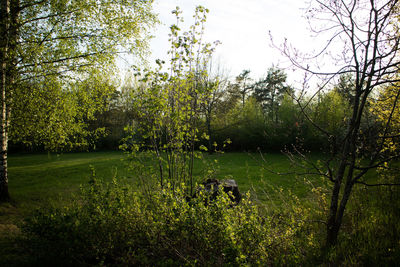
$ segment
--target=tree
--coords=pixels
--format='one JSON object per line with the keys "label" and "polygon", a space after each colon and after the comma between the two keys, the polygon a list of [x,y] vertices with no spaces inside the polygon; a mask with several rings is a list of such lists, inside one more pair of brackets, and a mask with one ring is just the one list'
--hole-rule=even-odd
{"label": "tree", "polygon": [[252,90],[252,86],[248,83],[251,81],[250,74],[250,70],[243,70],[235,79],[235,83],[230,86],[232,86],[231,91],[236,94],[240,95],[242,103],[242,107],[246,106],[245,105],[246,95],[247,97],[248,92]]}
{"label": "tree", "polygon": [[[154,166],[146,166],[142,169],[148,173],[138,173],[139,179],[144,176],[142,184],[146,187],[150,181],[149,177],[154,177],[158,179],[158,186],[162,188],[170,186],[175,190],[185,184],[189,190],[188,195],[193,195],[194,185],[194,178],[193,174],[194,160],[199,154],[195,152],[195,145],[199,140],[200,108],[203,102],[207,101],[215,85],[204,86],[203,82],[208,80],[207,67],[214,49],[213,45],[202,40],[208,9],[198,5],[194,17],[194,23],[187,32],[181,33],[178,23],[182,21],[181,12],[178,7],[172,13],[176,15],[177,24],[171,25],[170,43],[171,47],[170,73],[162,72],[163,62],[157,61],[159,68],[153,71],[147,70],[137,75],[142,77],[141,81],[144,85],[137,89],[136,96],[135,109],[138,116],[138,120],[132,129],[131,134],[123,146],[125,150],[130,150],[134,156],[134,164],[138,167],[144,167],[139,160],[146,154],[155,159]],[[146,153],[135,154],[143,149]],[[145,140],[140,140],[137,136],[141,136]]]}
{"label": "tree", "polygon": [[400,94],[400,86],[397,82],[397,84],[393,84],[382,89],[379,94],[377,100],[372,103],[371,108],[372,113],[375,114],[378,119],[378,121],[385,130],[384,135],[379,136],[379,138],[385,137],[381,148],[382,152],[399,153],[400,147],[400,100],[399,102]]}
{"label": "tree", "polygon": [[[352,100],[350,104],[350,113],[346,123],[346,127],[342,134],[338,136],[312,120],[306,110],[311,100],[303,102],[297,97],[297,101],[306,118],[323,134],[330,143],[330,156],[324,163],[323,168],[314,165],[310,162],[315,174],[325,177],[331,182],[331,194],[328,214],[326,224],[326,247],[330,248],[338,242],[338,237],[347,205],[355,185],[360,184],[367,186],[392,186],[397,183],[380,184],[368,182],[365,175],[368,171],[381,167],[385,168],[386,164],[392,160],[400,157],[399,150],[389,154],[385,149],[385,144],[394,137],[390,133],[390,128],[398,101],[398,97],[384,108],[388,113],[380,127],[376,145],[369,151],[363,150],[363,140],[368,134],[363,131],[362,125],[369,119],[366,115],[368,107],[380,88],[387,86],[395,86],[398,93],[400,59],[399,54],[400,50],[398,34],[396,30],[398,22],[394,17],[396,13],[397,0],[382,1],[344,0],[316,0],[311,3],[306,16],[320,28],[312,29],[321,36],[329,36],[327,44],[315,57],[301,57],[285,43],[282,48],[282,52],[291,59],[294,65],[315,76],[323,78],[324,82],[321,91],[337,76],[350,74],[354,79],[354,83],[351,89]],[[325,71],[312,67],[312,60],[316,59],[316,66],[329,56],[336,60],[333,64],[326,64],[338,69]],[[299,95],[304,96],[304,90]]]}
{"label": "tree", "polygon": [[[346,128],[346,122],[349,118],[349,104],[347,99],[336,89],[336,85],[333,90],[329,90],[328,92],[321,92],[318,96],[317,103],[314,104],[312,108],[312,118],[313,122],[321,127],[336,137],[340,137],[342,140],[344,132]],[[317,140],[321,140],[323,145],[329,144],[325,138],[326,137],[324,134],[317,130],[314,137]]]}
{"label": "tree", "polygon": [[353,93],[354,83],[355,82],[353,76],[350,74],[344,74],[339,76],[339,80],[335,86],[334,89],[336,91],[345,99],[350,103],[352,103],[354,97]]}
{"label": "tree", "polygon": [[200,104],[200,108],[205,117],[206,130],[207,134],[208,142],[208,151],[211,155],[214,152],[215,148],[213,148],[214,142],[214,134],[213,130],[212,125],[216,116],[221,116],[222,114],[217,112],[223,102],[223,98],[226,94],[226,89],[228,82],[228,80],[219,67],[217,69],[214,74],[212,67],[212,61],[211,59],[208,74],[201,77],[203,78],[202,85],[207,93],[203,95],[203,98]]}
{"label": "tree", "polygon": [[19,100],[13,102],[11,106],[13,111],[12,118],[12,124],[9,130],[9,135],[12,143],[24,143],[26,147],[39,146],[48,151],[64,151],[74,149],[86,149],[95,145],[95,136],[99,137],[102,131],[101,126],[95,128],[89,123],[96,119],[96,114],[104,112],[111,100],[112,93],[117,90],[116,82],[109,78],[105,77],[103,73],[92,73],[91,77],[84,80],[69,83],[68,90],[62,90],[62,83],[50,77],[40,82],[31,81],[27,83],[19,85],[18,90],[13,90],[13,98]]}
{"label": "tree", "polygon": [[277,117],[279,105],[283,98],[285,93],[291,89],[286,83],[287,76],[285,72],[279,68],[271,67],[269,69],[266,77],[257,82],[253,85],[254,93],[256,99],[263,107],[265,112],[269,114],[272,121],[278,121],[278,117]]}
{"label": "tree", "polygon": [[[28,1],[18,0],[3,0],[0,5],[0,33],[2,37],[0,43],[1,106],[2,110],[0,120],[1,143],[0,154],[0,201],[9,200],[7,166],[7,154],[10,129],[15,133],[21,132],[15,129],[19,126],[14,123],[14,114],[25,115],[12,108],[19,108],[25,97],[38,96],[38,100],[58,102],[70,89],[70,84],[76,84],[76,80],[83,80],[91,76],[93,70],[111,70],[117,55],[122,52],[131,52],[137,55],[142,55],[145,50],[148,30],[156,21],[155,15],[151,12],[152,0],[138,1],[134,0],[124,1],[99,1],[57,0],[53,1],[47,0]],[[60,109],[49,110],[52,114],[52,121],[57,122],[57,115],[63,115],[63,110],[78,103],[72,101],[67,104],[59,105]],[[74,120],[69,120],[67,125],[54,123],[55,127],[70,127]],[[48,129],[46,139],[58,140],[52,137],[53,129]],[[31,127],[33,131],[46,129]],[[26,90],[29,94],[22,94],[20,90]]]}

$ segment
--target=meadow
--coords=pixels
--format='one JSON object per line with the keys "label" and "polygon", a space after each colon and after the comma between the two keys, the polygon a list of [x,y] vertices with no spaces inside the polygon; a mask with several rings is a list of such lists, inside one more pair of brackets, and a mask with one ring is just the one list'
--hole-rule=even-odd
{"label": "meadow", "polygon": [[[114,176],[125,182],[135,183],[135,170],[130,170],[126,155],[119,151],[108,151],[106,152],[87,152],[58,154],[54,153],[32,154],[13,154],[9,156],[9,188],[12,195],[12,204],[0,204],[0,225],[11,224],[18,224],[22,218],[37,208],[49,205],[62,205],[62,203],[67,202],[79,191],[80,186],[88,184],[92,166],[99,178],[108,181]],[[293,169],[290,162],[285,155],[278,153],[267,153],[262,155],[255,153],[237,153],[211,154],[203,153],[203,159],[196,159],[194,175],[197,181],[201,182],[208,171],[212,170],[214,177],[219,179],[232,178],[236,180],[242,193],[251,191],[254,198],[261,202],[277,206],[282,200],[279,189],[289,190],[301,198],[307,197],[310,187],[303,181],[304,177],[297,177],[293,174],[284,174]],[[309,177],[315,184],[321,182],[317,177]]]}

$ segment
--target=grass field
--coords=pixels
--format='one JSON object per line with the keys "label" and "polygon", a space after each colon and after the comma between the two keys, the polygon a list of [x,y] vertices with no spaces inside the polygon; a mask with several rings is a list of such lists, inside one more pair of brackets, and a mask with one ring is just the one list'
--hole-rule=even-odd
{"label": "grass field", "polygon": [[[106,152],[75,153],[55,154],[15,154],[9,156],[9,190],[13,200],[12,204],[0,206],[0,224],[11,223],[16,223],[25,215],[37,207],[43,205],[48,205],[49,201],[54,203],[58,199],[68,200],[78,190],[80,185],[86,184],[91,173],[90,165],[94,167],[98,178],[109,179],[115,174],[119,178],[125,179],[129,182],[134,180],[134,171],[129,171],[124,153],[116,151]],[[231,177],[237,181],[242,192],[257,190],[257,198],[263,201],[276,198],[274,189],[278,187],[290,190],[300,197],[306,197],[308,189],[301,180],[292,175],[280,175],[276,173],[284,173],[291,169],[290,163],[284,155],[278,153],[264,154],[262,159],[259,154],[237,153],[225,153],[212,155],[204,154],[204,160],[196,160],[194,174],[200,181],[207,169],[213,168],[217,169],[216,176],[220,179]],[[216,159],[218,163],[214,164]]]}

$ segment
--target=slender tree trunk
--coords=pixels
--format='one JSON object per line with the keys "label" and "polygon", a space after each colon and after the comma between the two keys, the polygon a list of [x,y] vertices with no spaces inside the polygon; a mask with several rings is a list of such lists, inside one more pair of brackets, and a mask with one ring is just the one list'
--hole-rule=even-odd
{"label": "slender tree trunk", "polygon": [[207,116],[206,114],[206,122],[208,138],[208,152],[210,155],[213,154],[214,150],[213,149],[212,135],[211,124],[211,112],[208,112]]}
{"label": "slender tree trunk", "polygon": [[[350,141],[348,137],[345,141],[342,153],[342,157],[340,163],[335,179],[334,185],[332,191],[330,208],[327,223],[326,247],[329,248],[336,245],[341,222],[341,217],[338,221],[338,211],[339,205],[340,191],[345,174],[346,169],[347,165],[348,154],[350,149]],[[353,127],[354,118],[354,114],[353,117],[349,124],[347,132],[352,131]],[[343,216],[343,213],[340,214]]]}
{"label": "slender tree trunk", "polygon": [[[1,135],[0,161],[0,202],[5,201],[9,201],[10,197],[8,189],[8,162],[7,158],[8,146],[7,113],[6,101],[5,100],[4,84],[2,80],[2,110],[0,131]],[[3,73],[2,76],[6,76]]]}
{"label": "slender tree trunk", "polygon": [[[359,133],[362,111],[366,102],[367,93],[363,94],[360,86],[356,86],[356,94],[352,114],[346,133],[348,133],[343,147],[342,156],[336,177],[334,187],[332,191],[331,204],[327,224],[327,228],[326,247],[329,248],[336,245],[339,231],[342,223],[344,212],[354,184],[353,177],[354,168],[356,161],[355,155],[356,151],[356,141]],[[340,190],[345,177],[347,178],[344,187],[339,207]],[[361,95],[363,99],[360,101]],[[346,167],[348,171],[346,175]]]}
{"label": "slender tree trunk", "polygon": [[347,180],[342,197],[340,202],[340,206],[338,205],[339,201],[339,190],[336,188],[334,188],[334,193],[332,196],[331,208],[327,226],[327,232],[326,247],[328,248],[332,247],[337,244],[338,235],[342,224],[343,215],[353,187],[351,180]]}
{"label": "slender tree trunk", "polygon": [[329,212],[327,223],[327,232],[326,243],[326,247],[331,247],[336,244],[339,227],[336,222],[336,219],[338,207],[340,189],[341,183],[338,181],[336,181],[332,192],[330,209]]}
{"label": "slender tree trunk", "polygon": [[19,31],[20,1],[18,0],[2,0],[0,3],[0,60],[1,67],[0,74],[1,78],[0,93],[1,98],[0,135],[0,202],[10,200],[10,197],[8,189],[8,161],[7,157],[8,151],[8,131],[10,123],[12,90],[16,79],[16,50]]}
{"label": "slender tree trunk", "polygon": [[8,201],[10,198],[8,190],[8,175],[7,162],[8,140],[8,132],[7,128],[8,124],[7,117],[6,89],[6,63],[4,62],[2,63],[1,78],[1,101],[2,105],[1,114],[0,137],[1,138],[0,151],[0,201]]}
{"label": "slender tree trunk", "polygon": [[0,30],[1,38],[0,45],[1,53],[0,57],[1,63],[1,90],[0,92],[1,96],[0,139],[1,137],[0,144],[0,201],[8,201],[10,197],[8,189],[8,177],[7,162],[8,140],[8,132],[7,128],[8,124],[7,112],[8,114],[7,99],[7,77],[9,61],[9,48],[10,44],[9,40],[10,28],[10,0],[2,0],[0,6],[0,11],[1,19]]}

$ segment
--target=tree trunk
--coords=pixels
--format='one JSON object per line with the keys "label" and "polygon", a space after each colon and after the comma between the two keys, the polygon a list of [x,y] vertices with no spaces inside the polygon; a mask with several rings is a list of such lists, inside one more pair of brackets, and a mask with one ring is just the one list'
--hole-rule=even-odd
{"label": "tree trunk", "polygon": [[[342,197],[340,202],[340,206],[338,206],[339,195],[339,191],[337,191],[336,199],[335,200],[335,204],[336,208],[334,213],[330,213],[330,216],[328,220],[327,228],[327,232],[326,247],[328,248],[332,247],[337,244],[338,234],[341,226],[344,213],[348,200],[349,200],[353,185],[352,181],[351,181],[350,177],[347,178],[349,179],[346,183]],[[334,192],[336,193],[335,190],[334,188]]]}
{"label": "tree trunk", "polygon": [[9,201],[10,197],[8,189],[8,172],[7,161],[8,141],[7,124],[5,120],[6,116],[6,112],[4,106],[5,106],[3,101],[2,115],[1,130],[1,140],[0,161],[0,202]]}
{"label": "tree trunk", "polygon": [[16,79],[16,51],[19,29],[20,4],[19,0],[3,0],[0,4],[0,33],[1,37],[0,46],[0,57],[1,71],[0,69],[1,81],[0,89],[1,103],[0,130],[0,202],[10,200],[10,197],[8,189],[8,161],[7,157],[8,151],[8,131],[10,123],[12,90]]}
{"label": "tree trunk", "polygon": [[326,246],[327,248],[331,247],[335,245],[337,241],[337,237],[339,229],[339,227],[336,222],[337,212],[338,209],[339,195],[341,183],[337,180],[334,185],[334,187],[332,191],[331,202],[328,218],[327,223],[327,229]]}
{"label": "tree trunk", "polygon": [[206,116],[206,122],[208,138],[208,152],[210,155],[214,153],[214,151],[212,139],[211,121],[211,112],[207,112],[209,113]]}
{"label": "tree trunk", "polygon": [[7,161],[8,139],[8,133],[7,128],[8,124],[7,115],[7,78],[9,59],[8,61],[9,54],[9,50],[10,42],[9,38],[10,30],[10,0],[1,1],[0,11],[1,19],[0,29],[1,39],[0,43],[1,76],[1,113],[0,136],[1,140],[0,149],[0,201],[8,201],[10,197],[8,190],[8,180]]}
{"label": "tree trunk", "polygon": [[0,202],[7,201],[11,198],[8,191],[8,180],[7,159],[8,143],[7,118],[7,114],[6,91],[6,68],[7,64],[3,60],[1,70],[1,102],[2,106],[1,113],[0,138],[1,138],[0,151]]}

